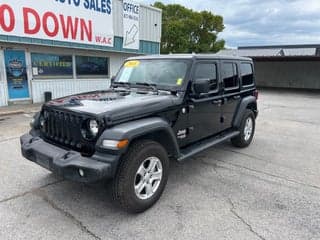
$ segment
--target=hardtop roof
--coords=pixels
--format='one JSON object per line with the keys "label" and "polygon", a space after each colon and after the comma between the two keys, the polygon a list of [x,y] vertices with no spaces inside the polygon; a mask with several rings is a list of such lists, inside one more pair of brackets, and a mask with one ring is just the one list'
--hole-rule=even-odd
{"label": "hardtop roof", "polygon": [[224,55],[210,54],[167,54],[165,55],[157,55],[137,56],[128,58],[128,60],[142,60],[161,59],[195,59],[202,60],[202,59],[206,60],[210,59],[215,60],[229,60],[252,61],[252,58],[233,56]]}

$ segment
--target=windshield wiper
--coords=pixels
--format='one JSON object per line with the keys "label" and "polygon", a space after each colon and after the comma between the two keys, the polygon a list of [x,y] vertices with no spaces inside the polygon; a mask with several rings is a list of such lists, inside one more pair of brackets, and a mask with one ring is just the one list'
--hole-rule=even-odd
{"label": "windshield wiper", "polygon": [[113,82],[112,85],[112,87],[117,87],[115,88],[120,87],[130,88],[131,86],[131,84],[127,82]]}
{"label": "windshield wiper", "polygon": [[157,92],[159,91],[156,84],[149,83],[145,82],[136,82],[135,85],[148,87],[154,91]]}

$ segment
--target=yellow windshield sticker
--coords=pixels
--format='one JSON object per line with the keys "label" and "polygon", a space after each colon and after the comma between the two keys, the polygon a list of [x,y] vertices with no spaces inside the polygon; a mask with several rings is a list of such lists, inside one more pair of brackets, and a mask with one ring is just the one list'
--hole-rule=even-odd
{"label": "yellow windshield sticker", "polygon": [[183,84],[183,80],[184,79],[180,78],[178,80],[177,78],[177,83],[175,83],[179,86],[181,86]]}
{"label": "yellow windshield sticker", "polygon": [[130,68],[134,68],[139,66],[140,65],[140,61],[133,60],[131,61],[127,61],[124,65],[125,67]]}

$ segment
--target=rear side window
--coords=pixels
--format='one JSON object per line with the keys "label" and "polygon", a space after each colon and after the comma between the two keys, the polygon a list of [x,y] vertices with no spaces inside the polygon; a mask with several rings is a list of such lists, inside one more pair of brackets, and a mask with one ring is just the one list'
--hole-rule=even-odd
{"label": "rear side window", "polygon": [[236,89],[239,87],[238,68],[236,64],[234,63],[223,63],[222,67],[223,81],[225,90],[231,90]]}
{"label": "rear side window", "polygon": [[217,90],[218,86],[217,67],[218,66],[214,63],[198,63],[196,67],[194,79],[210,79],[210,85],[211,83],[210,90],[213,91]]}
{"label": "rear side window", "polygon": [[241,69],[242,85],[245,86],[249,86],[254,84],[254,77],[252,64],[248,63],[241,63]]}

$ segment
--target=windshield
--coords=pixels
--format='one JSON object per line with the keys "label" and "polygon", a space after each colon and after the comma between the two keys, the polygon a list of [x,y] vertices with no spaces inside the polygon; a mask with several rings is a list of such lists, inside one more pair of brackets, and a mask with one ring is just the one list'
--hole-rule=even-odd
{"label": "windshield", "polygon": [[141,83],[153,85],[166,87],[173,88],[180,88],[183,84],[188,68],[188,61],[184,60],[169,60],[158,59],[154,60],[131,60],[126,62],[121,69],[115,80],[116,83],[125,83],[134,84]]}

